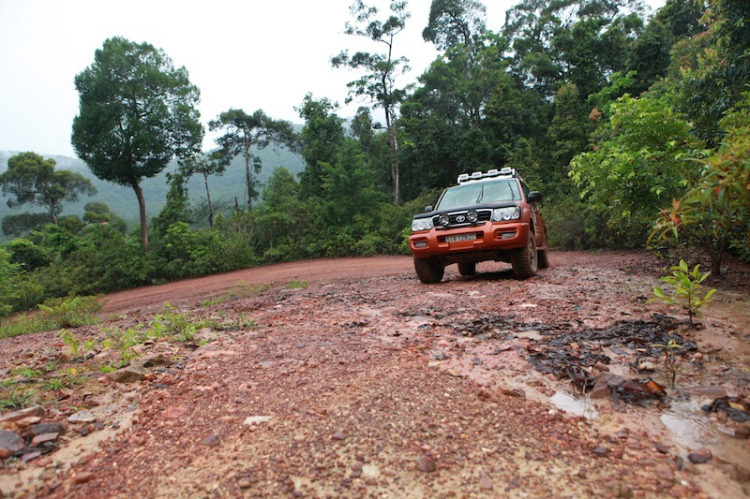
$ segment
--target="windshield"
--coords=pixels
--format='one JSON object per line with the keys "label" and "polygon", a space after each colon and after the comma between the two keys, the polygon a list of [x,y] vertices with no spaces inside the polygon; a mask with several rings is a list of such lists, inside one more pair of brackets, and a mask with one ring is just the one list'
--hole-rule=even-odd
{"label": "windshield", "polygon": [[441,210],[483,203],[502,202],[509,201],[520,200],[521,196],[517,181],[513,179],[506,180],[498,180],[486,182],[476,182],[468,183],[449,188],[445,191],[436,208]]}

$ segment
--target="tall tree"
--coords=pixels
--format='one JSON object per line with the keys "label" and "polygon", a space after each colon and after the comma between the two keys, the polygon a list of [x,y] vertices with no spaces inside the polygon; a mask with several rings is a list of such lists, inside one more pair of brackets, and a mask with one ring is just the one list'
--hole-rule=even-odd
{"label": "tall tree", "polygon": [[226,171],[227,164],[220,150],[209,154],[197,155],[182,162],[181,168],[188,178],[196,173],[201,174],[203,177],[207,200],[208,216],[209,228],[213,228],[214,218],[214,213],[208,180],[209,176],[214,175],[220,176]]}
{"label": "tall tree", "polygon": [[393,51],[395,37],[405,29],[406,21],[411,15],[406,11],[407,1],[395,1],[390,4],[391,15],[382,21],[374,18],[379,12],[377,8],[368,6],[361,0],[357,0],[351,7],[351,13],[355,20],[354,24],[347,22],[345,32],[350,35],[365,37],[375,42],[385,44],[386,53],[357,52],[351,56],[346,50],[331,59],[333,68],[348,67],[366,72],[362,77],[347,84],[350,90],[348,102],[360,97],[383,109],[385,116],[386,126],[391,152],[391,177],[395,204],[402,204],[398,152],[397,123],[398,107],[407,92],[396,87],[396,78],[408,70],[408,61],[405,57],[395,58]]}
{"label": "tall tree", "polygon": [[63,209],[62,201],[76,202],[79,194],[93,195],[97,192],[90,180],[80,174],[65,170],[55,170],[56,163],[54,159],[45,159],[41,156],[32,152],[26,152],[11,157],[8,161],[8,170],[0,175],[0,184],[3,194],[11,196],[7,203],[10,208],[14,208],[27,204],[44,207],[49,215],[49,221],[56,225],[58,224],[58,216]]}
{"label": "tall tree", "polygon": [[78,156],[85,161],[98,178],[131,187],[138,199],[143,249],[148,249],[148,225],[145,200],[140,185],[141,179],[153,177],[163,170],[174,156],[183,157],[199,151],[203,135],[198,113],[199,89],[190,83],[187,70],[183,67],[175,68],[170,58],[162,51],[147,43],[135,43],[120,37],[115,37],[105,41],[102,49],[96,50],[93,64],[75,77],[75,86],[79,93],[79,115],[74,118],[72,144]]}
{"label": "tall tree", "polygon": [[484,33],[486,26],[486,7],[480,2],[476,0],[432,0],[428,22],[422,33],[423,40],[434,43],[439,50],[445,50],[461,43],[470,45]]}
{"label": "tall tree", "polygon": [[325,98],[318,100],[313,99],[309,93],[304,99],[302,105],[296,110],[305,121],[305,125],[300,135],[301,152],[306,162],[306,167],[301,176],[301,188],[303,197],[317,196],[321,195],[323,170],[321,163],[333,163],[344,140],[345,134],[343,124],[344,120],[335,114],[337,106]]}
{"label": "tall tree", "polygon": [[210,131],[223,130],[225,134],[215,140],[221,149],[225,161],[229,161],[236,156],[242,155],[245,166],[245,175],[248,211],[252,210],[252,199],[257,197],[256,181],[254,177],[260,170],[260,162],[255,161],[251,148],[263,149],[273,143],[284,145],[293,150],[296,150],[296,139],[291,122],[273,119],[268,116],[260,109],[249,115],[240,109],[231,109],[220,114],[216,119],[209,122]]}

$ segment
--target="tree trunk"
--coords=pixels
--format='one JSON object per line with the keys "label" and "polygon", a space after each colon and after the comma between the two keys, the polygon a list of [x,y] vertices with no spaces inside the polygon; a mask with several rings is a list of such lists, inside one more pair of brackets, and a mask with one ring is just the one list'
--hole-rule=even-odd
{"label": "tree trunk", "polygon": [[250,151],[250,143],[246,139],[244,149],[244,153],[246,176],[247,198],[247,211],[250,212],[252,208],[252,179],[251,164],[252,155]]}
{"label": "tree trunk", "polygon": [[131,185],[137,197],[139,206],[141,230],[142,244],[144,251],[148,251],[148,232],[146,208],[145,199],[144,199],[142,190],[137,181],[132,181]]}
{"label": "tree trunk", "polygon": [[394,198],[395,205],[401,205],[402,203],[400,188],[400,180],[398,156],[398,143],[394,120],[391,113],[392,113],[390,106],[386,104],[384,107],[387,132],[389,136],[389,140],[391,155],[391,176],[393,184]]}
{"label": "tree trunk", "polygon": [[212,230],[213,226],[214,216],[210,194],[208,182],[208,174],[204,173],[204,180],[207,196],[207,202],[209,214],[209,226]]}

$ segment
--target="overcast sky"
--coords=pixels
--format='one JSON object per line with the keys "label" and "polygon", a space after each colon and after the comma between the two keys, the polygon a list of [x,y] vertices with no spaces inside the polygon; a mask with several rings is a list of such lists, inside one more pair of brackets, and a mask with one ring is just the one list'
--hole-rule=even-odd
{"label": "overcast sky", "polygon": [[[70,140],[72,122],[78,111],[78,95],[74,86],[74,76],[93,63],[94,53],[108,37],[121,36],[135,42],[147,42],[165,51],[176,67],[185,66],[192,81],[201,91],[200,113],[204,124],[229,108],[240,108],[249,113],[262,108],[270,117],[303,123],[296,110],[308,92],[316,98],[326,97],[342,105],[338,115],[348,117],[354,114],[357,105],[343,106],[347,93],[346,83],[354,79],[358,73],[330,68],[329,58],[343,49],[382,50],[371,42],[343,34],[352,0],[202,0],[0,0],[0,151],[31,151],[44,155],[74,155]],[[395,41],[395,55],[409,58],[412,69],[402,81],[415,80],[438,55],[432,45],[422,41],[421,32],[427,22],[431,0],[411,0],[408,6],[411,16],[406,29]],[[486,0],[488,28],[498,32],[505,21],[505,12],[517,0]],[[366,4],[378,6],[382,12],[389,12],[387,0],[366,0]],[[214,147],[213,136],[207,136],[204,148]],[[663,5],[665,0],[648,0],[652,6]]]}

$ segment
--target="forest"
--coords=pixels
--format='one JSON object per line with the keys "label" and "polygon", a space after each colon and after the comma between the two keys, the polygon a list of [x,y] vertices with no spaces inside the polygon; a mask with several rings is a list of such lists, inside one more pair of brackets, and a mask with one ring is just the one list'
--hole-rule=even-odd
{"label": "forest", "polygon": [[[331,54],[331,70],[349,68],[356,78],[348,84],[350,99],[366,102],[350,120],[339,117],[336,103],[308,94],[298,106],[301,128],[257,110],[227,109],[208,124],[220,134],[212,151],[200,150],[205,131],[196,116],[197,88],[190,82],[186,68],[176,68],[162,49],[116,37],[106,40],[91,64],[74,78],[81,105],[72,126],[73,148],[90,172],[64,170],[53,160],[28,151],[7,158],[7,168],[0,176],[3,200],[13,211],[1,220],[6,240],[0,247],[0,318],[59,297],[91,295],[276,262],[323,257],[406,254],[410,218],[429,204],[462,173],[511,166],[545,197],[542,206],[553,248],[668,248],[685,255],[706,254],[716,277],[727,257],[750,263],[750,3],[745,0],[671,0],[649,17],[641,0],[521,0],[507,12],[505,25],[496,33],[486,27],[485,7],[479,0],[433,0],[423,38],[441,53],[414,85],[402,83],[407,56],[400,57],[399,35],[411,21],[407,1],[393,1],[386,13],[356,0],[345,33],[371,41],[371,52]],[[106,202],[85,200],[98,190],[90,179],[125,190],[140,216],[130,224]],[[158,213],[149,219],[142,187],[155,179],[168,185]],[[264,170],[263,152],[284,150],[287,165]],[[220,179],[229,171],[238,172],[230,181]],[[78,215],[63,209],[80,205]]]}

